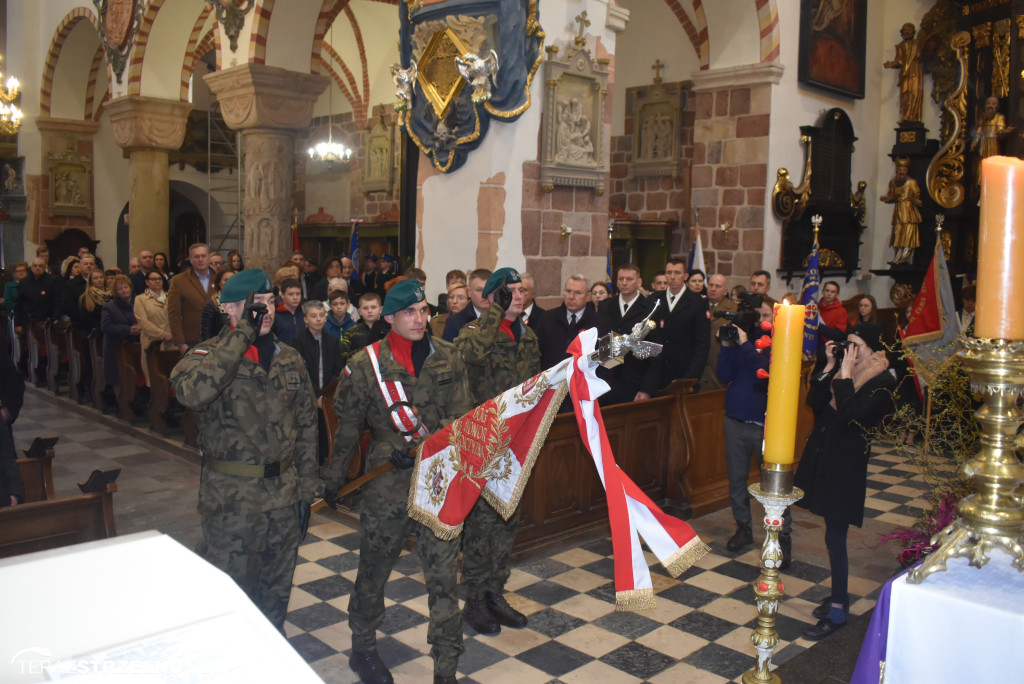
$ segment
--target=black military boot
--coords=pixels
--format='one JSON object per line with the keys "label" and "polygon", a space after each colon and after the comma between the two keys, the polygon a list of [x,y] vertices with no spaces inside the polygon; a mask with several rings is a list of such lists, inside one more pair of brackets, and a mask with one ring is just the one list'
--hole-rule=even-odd
{"label": "black military boot", "polygon": [[501,628],[499,623],[492,614],[488,607],[486,599],[482,598],[470,598],[466,601],[463,612],[464,620],[468,623],[479,633],[483,635],[495,635],[501,632]]}
{"label": "black military boot", "polygon": [[792,560],[792,539],[791,535],[785,534],[780,534],[779,541],[782,553],[782,561],[779,567],[780,570],[786,570],[790,567]]}
{"label": "black military boot", "polygon": [[433,684],[457,684],[458,679],[454,676],[446,676],[434,673]]}
{"label": "black military boot", "polygon": [[514,628],[522,628],[526,626],[528,622],[527,617],[512,607],[507,601],[503,595],[487,592],[485,596],[487,607],[493,617],[503,626]]}
{"label": "black military boot", "polygon": [[375,649],[370,651],[353,651],[350,657],[350,667],[360,678],[366,684],[393,684],[394,680],[389,670]]}
{"label": "black military boot", "polygon": [[737,523],[737,528],[735,533],[728,541],[726,545],[727,551],[734,552],[741,550],[746,546],[753,543],[753,537],[751,523]]}

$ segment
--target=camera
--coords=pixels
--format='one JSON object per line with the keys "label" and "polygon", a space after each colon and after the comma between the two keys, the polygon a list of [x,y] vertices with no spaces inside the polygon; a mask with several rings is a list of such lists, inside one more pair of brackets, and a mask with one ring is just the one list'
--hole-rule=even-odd
{"label": "camera", "polygon": [[842,363],[845,354],[851,345],[851,341],[847,339],[839,341],[833,343],[833,355],[837,365]]}
{"label": "camera", "polygon": [[740,301],[736,312],[723,311],[714,312],[714,317],[726,319],[729,323],[721,327],[718,332],[718,340],[737,343],[739,339],[739,328],[743,328],[749,337],[760,321],[760,309],[763,303],[763,296],[751,293],[742,293],[740,297]]}

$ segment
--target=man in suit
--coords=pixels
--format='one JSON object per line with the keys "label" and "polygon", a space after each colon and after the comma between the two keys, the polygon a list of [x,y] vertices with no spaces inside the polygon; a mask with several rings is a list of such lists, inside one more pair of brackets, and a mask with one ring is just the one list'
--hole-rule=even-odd
{"label": "man in suit", "polygon": [[535,281],[533,276],[528,273],[522,273],[521,276],[523,288],[523,294],[524,308],[522,316],[523,322],[527,324],[532,330],[536,331],[542,316],[546,310],[540,307],[535,302]]}
{"label": "man in suit", "polygon": [[173,341],[183,355],[191,347],[200,342],[200,323],[203,306],[212,296],[211,284],[212,274],[208,266],[209,248],[205,243],[196,243],[189,247],[189,262],[191,267],[184,270],[171,279],[166,305],[168,319]]}
{"label": "man in suit", "polygon": [[[652,303],[639,292],[643,282],[638,267],[634,264],[626,264],[617,269],[617,296],[607,298],[599,304],[598,311],[611,330],[619,334],[627,334],[650,313]],[[599,399],[601,406],[635,401],[649,398],[658,387],[644,385],[649,360],[640,359],[629,353],[625,358],[623,364],[611,369],[601,369],[598,374],[607,381],[611,387],[610,391]]]}
{"label": "man in suit", "polygon": [[131,273],[130,277],[133,287],[134,294],[138,295],[144,293],[147,288],[146,276],[154,267],[154,253],[149,250],[141,250],[138,256],[138,266],[137,270]]}
{"label": "man in suit", "polygon": [[657,326],[648,339],[663,345],[662,353],[653,359],[648,369],[647,386],[655,385],[660,389],[677,379],[690,378],[699,380],[702,376],[709,349],[710,339],[710,312],[705,298],[686,287],[686,269],[682,259],[671,259],[666,266],[665,271],[669,287],[652,298],[659,303],[653,317]]}
{"label": "man in suit", "polygon": [[565,284],[563,303],[559,307],[546,311],[540,322],[536,333],[539,339],[541,355],[541,368],[548,369],[569,356],[567,348],[580,331],[592,327],[598,327],[599,335],[607,332],[607,325],[599,316],[593,304],[589,302],[589,284],[585,275],[570,275]]}
{"label": "man in suit", "polygon": [[718,312],[737,312],[737,305],[729,296],[728,280],[723,274],[717,273],[710,276],[707,281],[707,297],[711,318],[709,352],[700,384],[700,390],[722,389],[725,385],[717,378],[717,364],[722,345],[718,339],[719,330],[728,322],[725,318],[714,316]]}
{"label": "man in suit", "polygon": [[489,309],[490,305],[487,298],[483,296],[483,291],[488,280],[492,274],[492,270],[481,268],[471,272],[468,283],[468,288],[471,304],[457,314],[448,317],[442,335],[442,339],[453,343],[462,327],[480,317]]}

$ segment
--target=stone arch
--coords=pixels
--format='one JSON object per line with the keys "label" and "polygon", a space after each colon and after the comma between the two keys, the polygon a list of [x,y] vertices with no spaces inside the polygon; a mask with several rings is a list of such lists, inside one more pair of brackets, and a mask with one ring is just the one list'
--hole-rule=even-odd
{"label": "stone arch", "polygon": [[[210,8],[208,4],[199,0],[151,0],[145,11],[131,51],[128,69],[128,93],[132,95],[142,95],[143,77],[147,78],[147,89],[151,91],[153,82],[157,83],[156,88],[164,87],[180,94],[180,88],[173,88],[170,83],[179,82],[180,72],[172,72],[175,61],[172,55],[181,55],[182,65],[188,60],[193,48],[192,37],[200,32],[210,15]],[[158,20],[160,22],[159,31],[163,44],[150,61],[146,61],[147,48]],[[174,41],[169,51],[164,46],[168,40]],[[154,79],[154,70],[159,70],[159,77]],[[168,97],[169,93],[162,93],[155,96]],[[190,27],[188,34],[183,30],[186,26]]]}
{"label": "stone arch", "polygon": [[[96,97],[96,89],[99,77],[100,68],[105,64],[104,55],[104,50],[102,45],[98,45],[90,66],[89,75],[86,88],[86,95],[83,116],[86,119],[98,120],[104,104],[110,97],[110,91],[109,86],[105,88],[99,103],[95,103]],[[108,85],[105,78],[104,85]]]}
{"label": "stone arch", "polygon": [[760,34],[760,62],[776,62],[780,56],[780,36],[777,0],[755,0],[755,5],[757,12]]}
{"label": "stone arch", "polygon": [[709,49],[707,24],[701,0],[693,0],[693,5],[695,19],[691,21],[689,15],[678,0],[665,0],[668,7],[676,17],[699,59],[700,69],[705,70],[709,68]]}
{"label": "stone arch", "polygon": [[275,0],[263,0],[257,2],[254,8],[254,15],[249,44],[249,62],[256,64],[266,64],[267,37],[269,30],[269,26],[274,7]]}
{"label": "stone arch", "polygon": [[85,7],[77,7],[70,11],[61,21],[57,27],[51,40],[41,79],[40,96],[40,113],[47,116],[51,115],[54,76],[65,43],[68,37],[81,21],[88,21],[92,26],[96,36],[97,43],[99,43],[99,32],[97,16],[89,9]]}
{"label": "stone arch", "polygon": [[180,99],[185,102],[188,97],[189,85],[196,61],[200,59],[211,49],[216,49],[216,63],[218,70],[220,66],[219,25],[215,20],[211,28],[203,35],[203,29],[211,13],[211,8],[208,4],[197,18],[189,37],[186,47],[181,76]]}

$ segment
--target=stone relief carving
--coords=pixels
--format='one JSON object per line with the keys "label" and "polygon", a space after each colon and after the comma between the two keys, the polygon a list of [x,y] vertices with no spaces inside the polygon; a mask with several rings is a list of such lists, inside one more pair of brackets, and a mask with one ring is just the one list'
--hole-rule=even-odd
{"label": "stone relief carving", "polygon": [[656,76],[653,84],[629,90],[633,96],[632,118],[634,123],[633,146],[633,158],[630,164],[630,174],[634,177],[679,176],[683,162],[681,158],[681,124],[685,93],[677,86],[662,85],[660,76]]}
{"label": "stone relief carving", "polygon": [[367,133],[366,148],[366,157],[362,185],[363,192],[390,192],[392,188],[394,159],[393,148],[393,128],[384,124],[382,120],[378,119]]}
{"label": "stone relief carving", "polygon": [[70,143],[63,154],[48,154],[50,193],[50,216],[73,216],[92,217],[92,157],[77,154]]}

